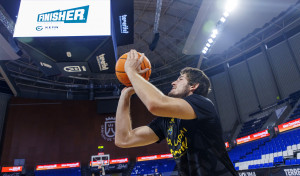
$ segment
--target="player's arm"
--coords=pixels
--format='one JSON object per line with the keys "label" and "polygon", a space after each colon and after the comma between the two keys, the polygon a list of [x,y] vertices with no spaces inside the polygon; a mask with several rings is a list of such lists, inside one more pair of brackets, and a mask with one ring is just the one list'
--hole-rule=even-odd
{"label": "player's arm", "polygon": [[130,98],[131,96],[134,92],[133,88],[124,88],[121,95],[119,101],[116,114],[116,122],[115,145],[119,147],[126,148],[141,146],[148,145],[154,143],[159,140],[159,139],[152,129],[147,126],[143,126],[133,129],[132,128],[130,116]]}
{"label": "player's arm", "polygon": [[166,117],[171,117],[183,119],[195,119],[196,115],[193,109],[189,103],[184,100],[180,98],[175,98],[164,95],[164,94],[149,82],[147,81],[139,74],[140,70],[140,63],[142,62],[141,58],[140,60],[136,59],[138,57],[135,50],[130,50],[127,60],[125,64],[125,70],[134,88],[135,92],[151,113],[157,116]]}

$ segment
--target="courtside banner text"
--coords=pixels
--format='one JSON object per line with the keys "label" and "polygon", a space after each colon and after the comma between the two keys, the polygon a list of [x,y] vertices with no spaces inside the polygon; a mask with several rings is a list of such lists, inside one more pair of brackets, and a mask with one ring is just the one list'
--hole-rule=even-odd
{"label": "courtside banner text", "polygon": [[[122,158],[120,159],[113,159],[109,160],[109,164],[119,164],[128,163],[128,158]],[[97,165],[101,163],[101,161],[97,161],[93,161],[93,165]],[[102,162],[105,164],[107,164],[107,160],[103,160]],[[90,160],[90,167],[92,163]]]}
{"label": "courtside banner text", "polygon": [[295,165],[296,166],[280,166],[268,168],[263,168],[252,170],[238,171],[238,175],[241,176],[300,176],[300,167]]}
{"label": "courtside banner text", "polygon": [[107,36],[111,35],[111,15],[110,0],[45,0],[41,1],[35,0],[21,0],[20,6],[14,32],[14,37],[46,37],[69,36]]}
{"label": "courtside banner text", "polygon": [[36,170],[45,170],[58,169],[73,168],[80,167],[80,163],[78,162],[74,163],[66,163],[56,164],[42,165],[38,165],[36,166]]}
{"label": "courtside banner text", "polygon": [[300,126],[300,119],[296,119],[296,120],[291,121],[280,125],[278,126],[279,132],[283,132],[288,130],[296,128]]}
{"label": "courtside banner text", "polygon": [[259,133],[251,134],[251,135],[236,139],[237,144],[240,144],[248,142],[259,139],[269,136],[271,135],[269,134],[268,130],[264,130],[264,131],[257,132]]}
{"label": "courtside banner text", "polygon": [[13,172],[22,172],[23,167],[21,166],[15,166],[11,167],[2,167],[1,171],[2,173]]}
{"label": "courtside banner text", "polygon": [[153,160],[162,159],[173,158],[172,154],[160,154],[162,155],[157,155],[145,156],[137,157],[137,161],[144,161]]}

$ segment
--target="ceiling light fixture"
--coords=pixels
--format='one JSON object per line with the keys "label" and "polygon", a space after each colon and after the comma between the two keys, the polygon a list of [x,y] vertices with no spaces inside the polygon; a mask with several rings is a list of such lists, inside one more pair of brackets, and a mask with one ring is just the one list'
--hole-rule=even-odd
{"label": "ceiling light fixture", "polygon": [[218,34],[218,29],[215,29],[211,32],[213,32],[213,34]]}
{"label": "ceiling light fixture", "polygon": [[66,52],[67,57],[72,57],[72,55],[70,51]]}
{"label": "ceiling light fixture", "polygon": [[228,13],[227,11],[223,13],[223,16],[227,18],[229,15],[229,11]]}
{"label": "ceiling light fixture", "polygon": [[214,40],[217,36],[219,32],[223,29],[223,26],[227,18],[232,11],[236,8],[237,4],[237,0],[227,0],[226,6],[225,7],[225,11],[219,21],[217,22],[216,27],[217,28],[213,29],[209,39],[208,39],[206,44],[202,51],[203,54],[206,54],[211,47],[215,42],[215,40]]}
{"label": "ceiling light fixture", "polygon": [[228,0],[226,4],[225,8],[227,12],[231,12],[236,8],[237,4],[237,0]]}
{"label": "ceiling light fixture", "polygon": [[226,19],[225,17],[221,17],[220,21],[223,23],[227,20]]}

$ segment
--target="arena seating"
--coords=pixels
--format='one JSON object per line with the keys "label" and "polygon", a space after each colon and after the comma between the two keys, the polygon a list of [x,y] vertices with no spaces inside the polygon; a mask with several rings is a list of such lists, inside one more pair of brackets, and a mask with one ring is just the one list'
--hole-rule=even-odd
{"label": "arena seating", "polygon": [[278,165],[291,165],[300,164],[300,148],[300,129],[295,129],[295,130],[287,132],[280,134],[271,140],[269,138],[265,138],[260,140],[244,144],[236,147],[229,151],[229,155],[236,169],[237,170],[258,169],[256,168],[272,167]]}
{"label": "arena seating", "polygon": [[35,171],[35,176],[55,176],[53,175],[58,176],[81,176],[81,169],[79,168],[70,168],[66,169],[57,169],[47,170],[43,170]]}
{"label": "arena seating", "polygon": [[300,118],[300,104],[298,104],[297,107],[294,108],[293,113],[286,119],[286,123],[287,122]]}
{"label": "arena seating", "polygon": [[176,164],[174,160],[170,159],[159,159],[161,160],[157,160],[147,161],[137,162],[132,171],[131,175],[137,175],[150,174],[161,173],[172,172],[174,169]]}
{"label": "arena seating", "polygon": [[278,105],[283,103],[285,102],[289,102],[289,103],[291,106],[293,108],[295,104],[296,104],[300,97],[300,90],[298,91],[293,93],[289,95],[290,96],[286,98],[281,100],[278,102],[277,103]]}
{"label": "arena seating", "polygon": [[256,119],[254,119],[244,123],[237,138],[243,137],[260,131],[262,127],[268,119],[269,117],[269,115]]}
{"label": "arena seating", "polygon": [[298,101],[300,97],[300,91],[296,91],[298,92],[295,92],[289,95],[289,102],[291,105],[293,109],[294,106]]}

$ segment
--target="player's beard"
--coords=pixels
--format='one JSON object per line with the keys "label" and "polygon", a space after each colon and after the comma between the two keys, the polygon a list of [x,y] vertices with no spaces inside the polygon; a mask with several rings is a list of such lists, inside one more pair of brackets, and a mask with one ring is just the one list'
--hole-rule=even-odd
{"label": "player's beard", "polygon": [[189,89],[189,85],[187,85],[182,89],[178,91],[180,92],[173,92],[173,88],[168,94],[168,96],[176,98],[182,98],[187,97],[190,92]]}

